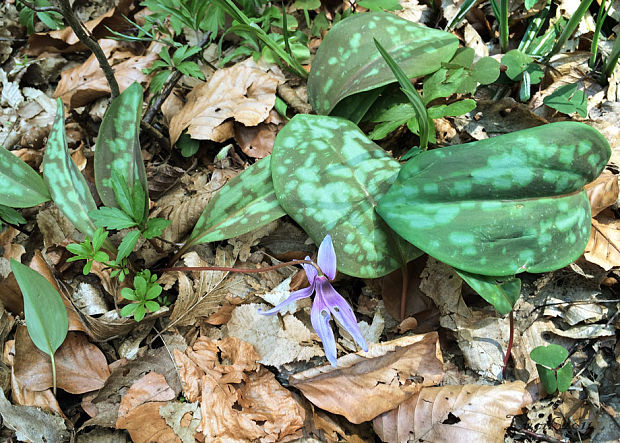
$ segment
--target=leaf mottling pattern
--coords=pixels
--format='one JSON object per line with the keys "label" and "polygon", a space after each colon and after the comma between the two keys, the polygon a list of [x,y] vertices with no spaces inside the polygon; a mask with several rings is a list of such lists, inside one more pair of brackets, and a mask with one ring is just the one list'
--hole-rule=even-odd
{"label": "leaf mottling pattern", "polygon": [[422,76],[438,70],[443,62],[449,61],[458,48],[458,39],[450,33],[429,28],[406,20],[389,13],[388,12],[356,14],[336,24],[328,33],[317,51],[308,80],[308,97],[311,105],[320,114],[329,114],[340,101],[351,95],[395,82],[395,78],[374,45],[373,37],[377,39],[410,78]]}
{"label": "leaf mottling pattern", "polygon": [[377,211],[396,232],[437,259],[471,273],[494,276],[506,276],[525,271],[544,272],[562,267],[578,258],[587,243],[590,230],[590,208],[584,185],[599,176],[610,156],[609,144],[598,131],[582,123],[562,122],[537,127],[468,144],[424,152],[410,160],[402,169],[396,181],[378,205]]}
{"label": "leaf mottling pattern", "polygon": [[96,228],[88,215],[89,211],[96,209],[96,205],[84,178],[69,155],[64,126],[64,111],[62,101],[57,98],[57,113],[47,143],[43,163],[43,171],[44,179],[50,191],[52,198],[60,210],[76,227],[79,231],[91,237]]}
{"label": "leaf mottling pattern", "polygon": [[273,183],[278,200],[283,209],[304,228],[318,245],[328,233],[332,237],[338,260],[338,269],[347,274],[364,278],[372,278],[385,275],[422,253],[398,237],[375,212],[375,206],[395,178],[400,166],[396,161],[370,140],[353,123],[340,118],[298,114],[278,134],[274,146],[271,163]]}

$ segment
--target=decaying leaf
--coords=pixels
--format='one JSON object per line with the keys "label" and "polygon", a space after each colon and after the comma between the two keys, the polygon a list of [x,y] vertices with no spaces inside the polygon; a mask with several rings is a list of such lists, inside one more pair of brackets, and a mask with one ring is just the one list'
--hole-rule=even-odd
{"label": "decaying leaf", "polygon": [[431,332],[426,334],[403,337],[395,340],[370,346],[369,352],[364,353],[350,354],[338,359],[338,367],[324,366],[314,368],[290,376],[290,383],[297,388],[315,405],[330,412],[344,415],[350,422],[359,423],[370,420],[379,415],[394,408],[425,386],[431,386],[440,382],[443,376],[443,362],[437,332]]}
{"label": "decaying leaf", "polygon": [[615,203],[618,198],[619,193],[618,176],[606,169],[597,179],[585,186],[585,188],[589,198],[592,215],[593,218],[603,210]]}
{"label": "decaying leaf", "polygon": [[9,227],[0,232],[0,246],[3,250],[2,258],[3,257],[8,260],[13,259],[20,261],[21,256],[25,253],[25,248],[20,244],[14,244],[13,241],[18,234],[20,234],[18,230],[12,227]]}
{"label": "decaying leaf", "polygon": [[247,126],[255,126],[264,121],[268,116],[275,103],[275,95],[277,86],[285,80],[282,74],[275,66],[260,67],[250,58],[229,68],[220,69],[205,83],[198,86],[188,95],[186,104],[180,112],[170,120],[170,132],[171,144],[174,144],[185,129],[192,138],[202,140],[210,140],[221,142],[233,135],[230,131],[221,131],[220,125],[226,120],[230,118]]}
{"label": "decaying leaf", "polygon": [[525,383],[519,381],[496,386],[467,385],[424,388],[402,403],[399,407],[376,418],[373,422],[374,428],[382,441],[397,443],[411,441],[419,442],[424,441],[467,441],[484,443],[489,442],[504,442],[504,434],[514,415],[520,414],[524,408],[532,403],[532,398],[525,388]]}
{"label": "decaying leaf", "polygon": [[159,408],[159,415],[164,418],[167,425],[171,427],[176,435],[184,443],[194,443],[197,429],[200,423],[200,405],[196,403],[169,402]]}
{"label": "decaying leaf", "polygon": [[199,337],[191,349],[187,349],[185,354],[175,350],[175,360],[182,369],[181,375],[188,399],[195,398],[200,402],[202,417],[198,431],[204,434],[205,441],[219,442],[236,441],[286,441],[300,436],[304,421],[304,409],[295,399],[289,391],[285,389],[275,380],[275,376],[257,363],[259,357],[251,345],[236,338],[230,337],[217,341]]}
{"label": "decaying leaf", "polygon": [[584,252],[584,256],[587,260],[600,266],[604,269],[608,270],[616,266],[620,266],[620,220],[617,220],[602,216],[597,219],[593,219],[590,237]]}
{"label": "decaying leaf", "polygon": [[258,159],[263,158],[271,154],[276,134],[283,121],[276,111],[272,109],[269,114],[269,116],[264,122],[260,123],[256,126],[246,126],[239,123],[234,125],[234,134],[235,140],[239,145],[244,153],[249,156]]}

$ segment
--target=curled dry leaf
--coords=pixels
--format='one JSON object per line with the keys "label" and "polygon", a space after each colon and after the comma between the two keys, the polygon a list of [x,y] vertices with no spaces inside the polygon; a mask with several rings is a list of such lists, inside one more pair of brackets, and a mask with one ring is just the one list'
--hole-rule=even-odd
{"label": "curled dry leaf", "polygon": [[205,441],[216,442],[239,441],[287,441],[294,438],[300,437],[305,415],[303,408],[288,390],[284,389],[275,379],[274,375],[257,363],[259,357],[251,345],[235,338],[230,337],[217,341],[199,337],[191,349],[187,349],[185,354],[175,351],[175,360],[180,368],[186,399],[200,401],[202,418],[198,431],[204,434]]}
{"label": "curled dry leaf", "polygon": [[[77,332],[69,332],[66,339],[55,354],[58,387],[68,392],[76,394],[92,391],[102,388],[110,373],[105,356],[97,347],[89,342],[84,334]],[[14,373],[19,385],[30,390],[42,391],[52,387],[52,366],[49,356],[36,348],[29,336],[26,327],[20,326],[17,330],[15,344]]]}
{"label": "curled dry leaf", "polygon": [[344,415],[350,422],[359,423],[370,420],[379,415],[394,408],[425,386],[431,386],[440,382],[443,376],[443,362],[437,332],[432,332],[422,335],[408,336],[395,340],[371,346],[367,353],[350,354],[338,359],[338,367],[324,366],[311,369],[291,376],[289,383],[302,391],[305,397],[315,405],[330,412]]}
{"label": "curled dry leaf", "polygon": [[615,203],[618,198],[619,193],[618,176],[607,170],[605,170],[597,179],[585,186],[590,203],[592,216],[593,218],[603,210]]}
{"label": "curled dry leaf", "polygon": [[226,120],[231,118],[247,126],[255,126],[264,121],[268,116],[275,103],[276,89],[279,84],[284,82],[284,75],[274,66],[261,67],[250,58],[229,68],[224,68],[216,71],[209,81],[194,88],[187,98],[187,102],[181,111],[170,120],[170,132],[171,144],[174,144],[185,129],[192,138],[202,140],[224,141],[233,134],[229,131],[218,131],[218,127]]}
{"label": "curled dry leaf", "polygon": [[481,443],[492,442],[504,442],[504,434],[514,415],[520,414],[526,406],[532,405],[532,398],[525,388],[525,383],[519,381],[496,386],[466,385],[425,388],[405,401],[398,407],[374,419],[373,426],[382,441],[398,443],[412,441],[439,441],[450,442],[468,441]]}
{"label": "curled dry leaf", "polygon": [[613,267],[620,266],[620,220],[616,220],[606,217],[599,217],[599,219],[592,219],[591,235],[584,251],[584,256],[587,260],[600,266],[605,270],[609,270]]}
{"label": "curled dry leaf", "polygon": [[[97,99],[110,93],[109,85],[94,55],[91,55],[83,64],[62,72],[60,80],[54,93],[54,97],[60,97],[65,105],[71,108],[83,106]],[[114,70],[121,92],[135,82],[144,83],[149,79],[142,71],[150,66],[158,58],[158,54],[162,47],[160,43],[154,42],[149,46],[144,55],[136,55],[123,49],[122,44],[115,40],[104,39],[99,41],[101,47],[111,65]]]}
{"label": "curled dry leaf", "polygon": [[19,244],[14,244],[13,241],[20,232],[16,229],[9,226],[0,233],[0,246],[3,250],[2,258],[3,257],[8,260],[13,259],[20,261],[21,257],[25,252],[25,248]]}

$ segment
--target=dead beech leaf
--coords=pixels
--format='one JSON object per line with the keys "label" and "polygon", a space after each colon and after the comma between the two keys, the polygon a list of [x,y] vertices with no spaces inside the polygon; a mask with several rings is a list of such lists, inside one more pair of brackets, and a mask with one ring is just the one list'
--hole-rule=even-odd
{"label": "dead beech leaf", "polygon": [[16,229],[9,226],[0,233],[0,247],[4,250],[2,255],[6,260],[15,259],[21,262],[21,256],[25,253],[25,249],[23,245],[18,244],[14,244],[13,241],[20,232]]}
{"label": "dead beech leaf", "polygon": [[187,101],[182,110],[171,119],[169,128],[171,144],[174,144],[185,129],[192,138],[200,140],[210,140],[221,142],[232,136],[228,130],[223,134],[217,134],[216,130],[226,120],[231,118],[247,126],[255,126],[264,121],[268,116],[275,103],[276,88],[279,84],[284,82],[284,77],[277,67],[271,66],[264,68],[257,64],[250,58],[229,68],[224,68],[215,72],[209,81],[194,88],[187,97]]}
{"label": "dead beech leaf", "polygon": [[[289,380],[291,385],[301,390],[305,397],[315,405],[330,412],[343,415],[350,421],[357,424],[370,420],[379,415],[394,408],[425,386],[431,386],[440,382],[443,376],[443,362],[437,332],[431,332],[426,334],[403,337],[396,340],[370,346],[369,352],[364,353],[350,354],[338,359],[338,367],[324,366],[314,368],[292,375]],[[416,377],[423,378],[420,383],[415,382]]]}
{"label": "dead beech leaf", "polygon": [[605,170],[597,179],[585,186],[590,203],[592,216],[593,218],[603,210],[615,203],[618,198],[619,193],[618,176],[613,174],[610,170]]}
{"label": "dead beech leaf", "polygon": [[455,442],[466,441],[481,443],[504,442],[504,434],[514,415],[520,414],[526,406],[532,405],[532,398],[525,388],[525,382],[518,381],[496,386],[469,385],[433,387],[423,389],[405,401],[398,407],[374,419],[373,424],[375,430],[382,441],[397,443],[411,441],[451,441]]}
{"label": "dead beech leaf", "polygon": [[591,235],[585,249],[584,254],[585,259],[600,266],[605,270],[609,270],[614,267],[620,266],[620,220],[616,220],[606,217],[601,217],[598,219],[592,219]]}
{"label": "dead beech leaf", "polygon": [[[80,107],[110,93],[109,85],[94,55],[91,55],[83,64],[62,72],[60,80],[54,93],[54,97],[60,97],[65,105],[70,108]],[[136,55],[122,49],[122,44],[115,40],[104,39],[99,41],[101,47],[114,70],[121,92],[134,82],[145,83],[148,78],[142,71],[150,66],[158,58],[158,54],[162,47],[160,43],[154,42],[149,46],[144,55]]]}
{"label": "dead beech leaf", "polygon": [[13,373],[14,371],[12,371],[11,382],[11,394],[13,402],[16,404],[24,406],[32,406],[40,408],[45,411],[53,411],[59,415],[64,416],[59,404],[51,389],[40,391],[29,390],[19,384]]}
{"label": "dead beech leaf", "polygon": [[130,414],[132,410],[141,405],[150,402],[163,402],[173,400],[176,396],[174,392],[167,383],[165,377],[155,372],[150,372],[134,382],[134,383],[122,397],[118,413],[120,422],[126,414]]}
{"label": "dead beech leaf", "polygon": [[[110,373],[105,357],[99,348],[89,342],[84,334],[77,332],[69,332],[64,342],[55,354],[58,387],[70,393],[77,394],[96,390],[102,388]],[[30,390],[42,391],[52,387],[52,366],[49,356],[36,348],[32,342],[24,325],[17,328],[15,344],[15,353],[13,369],[20,386]]]}
{"label": "dead beech leaf", "polygon": [[166,406],[168,402],[150,402],[137,406],[126,415],[118,418],[117,429],[126,429],[129,433],[133,442],[138,443],[164,442],[177,443],[181,443],[180,438],[175,434],[173,429],[167,424],[165,420],[160,414],[160,408]]}

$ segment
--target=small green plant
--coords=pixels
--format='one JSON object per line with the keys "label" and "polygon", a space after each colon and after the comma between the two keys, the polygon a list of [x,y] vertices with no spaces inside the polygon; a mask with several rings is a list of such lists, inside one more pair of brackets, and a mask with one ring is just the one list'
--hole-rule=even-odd
{"label": "small green plant", "polygon": [[135,302],[124,306],[121,310],[121,316],[126,317],[133,316],[136,321],[141,321],[147,312],[157,312],[160,308],[160,303],[165,304],[165,300],[158,299],[163,289],[160,285],[156,283],[157,279],[157,274],[152,274],[148,269],[142,271],[135,276],[133,280],[134,285],[134,289],[124,287],[121,291],[121,296],[126,299]]}
{"label": "small green plant", "polygon": [[568,390],[571,384],[573,369],[572,363],[568,359],[569,353],[564,347],[554,344],[537,347],[531,351],[530,356],[536,364],[541,381],[549,395],[557,391],[564,392]]}
{"label": "small green plant", "polygon": [[545,105],[565,114],[572,114],[576,112],[583,118],[587,118],[587,98],[584,90],[580,89],[578,83],[573,84],[569,84],[558,87],[554,92],[544,98],[543,102]]}
{"label": "small green plant", "polygon": [[149,87],[152,93],[159,93],[166,81],[175,69],[188,76],[204,80],[205,78],[200,69],[199,65],[194,61],[189,59],[202,50],[200,46],[191,47],[175,43],[175,49],[172,56],[170,56],[169,47],[164,47],[159,54],[161,59],[154,62],[151,67],[144,70],[145,74],[149,75],[156,72],[152,79]]}
{"label": "small green plant", "polygon": [[[64,27],[63,18],[61,14],[55,11],[47,11],[35,12],[35,11],[18,0],[17,4],[19,9],[19,19],[21,24],[26,27],[28,35],[34,33],[34,21],[35,17],[52,30],[57,30]],[[48,7],[52,4],[46,0],[33,0],[29,3],[38,8]]]}

